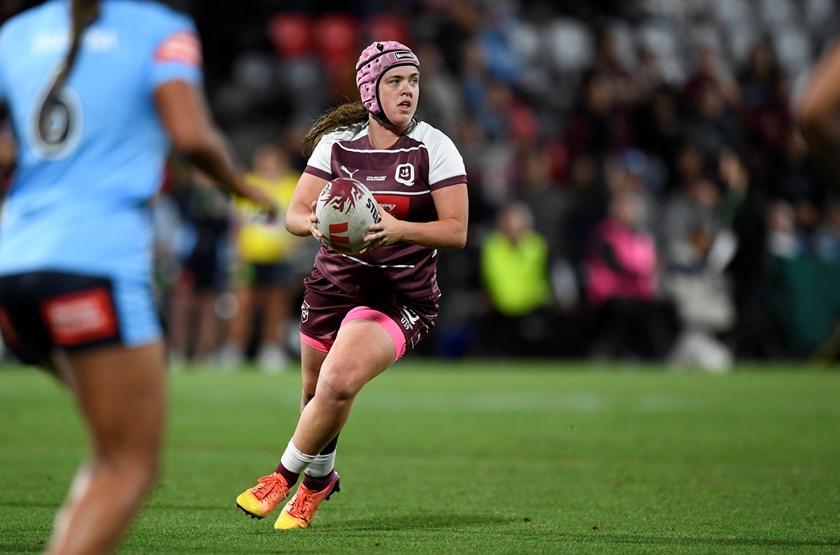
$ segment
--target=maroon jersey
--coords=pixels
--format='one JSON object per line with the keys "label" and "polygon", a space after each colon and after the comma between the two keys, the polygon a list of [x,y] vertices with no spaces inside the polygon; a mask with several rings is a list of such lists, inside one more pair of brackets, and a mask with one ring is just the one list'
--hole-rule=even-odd
{"label": "maroon jersey", "polygon": [[[398,219],[417,222],[428,222],[438,219],[431,194],[436,189],[466,182],[466,172],[462,158],[451,140],[440,131],[422,121],[388,149],[374,149],[369,141],[367,125],[325,135],[320,141],[308,162],[306,172],[326,180],[348,176],[365,184],[383,209]],[[352,294],[413,299],[430,299],[440,296],[436,275],[437,250],[401,242],[361,255],[344,255],[322,246],[316,257],[315,265],[327,279],[341,289]]]}

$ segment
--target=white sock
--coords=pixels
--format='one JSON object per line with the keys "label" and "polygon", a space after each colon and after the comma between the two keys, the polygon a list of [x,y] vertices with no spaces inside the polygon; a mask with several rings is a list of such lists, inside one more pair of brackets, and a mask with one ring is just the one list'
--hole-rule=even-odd
{"label": "white sock", "polygon": [[303,453],[295,447],[291,439],[281,458],[281,465],[291,472],[299,474],[305,470],[316,458],[316,455],[309,455]]}
{"label": "white sock", "polygon": [[328,454],[318,454],[305,471],[306,475],[317,478],[329,475],[333,470],[335,466],[336,454],[336,450]]}

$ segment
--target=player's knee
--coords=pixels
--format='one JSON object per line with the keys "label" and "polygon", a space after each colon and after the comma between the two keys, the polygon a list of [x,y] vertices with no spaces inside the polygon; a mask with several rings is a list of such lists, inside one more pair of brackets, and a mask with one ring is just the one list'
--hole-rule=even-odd
{"label": "player's knee", "polygon": [[145,493],[151,490],[157,482],[161,473],[161,458],[158,454],[154,456],[147,456],[133,461],[129,471],[134,477],[138,490]]}
{"label": "player's knee", "polygon": [[121,491],[123,495],[133,498],[142,496],[149,492],[157,482],[160,475],[161,463],[159,456],[132,455],[127,453],[120,453],[107,457],[98,457],[92,464],[93,473],[114,483],[114,487]]}
{"label": "player's knee", "polygon": [[317,394],[320,398],[327,402],[340,403],[351,402],[359,392],[360,386],[353,380],[339,371],[326,376],[320,380],[318,385]]}

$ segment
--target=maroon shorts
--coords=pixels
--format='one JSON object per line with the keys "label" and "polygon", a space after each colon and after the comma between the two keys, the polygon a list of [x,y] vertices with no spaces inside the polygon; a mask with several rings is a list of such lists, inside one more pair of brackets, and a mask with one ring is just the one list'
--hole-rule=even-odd
{"label": "maroon shorts", "polygon": [[429,300],[403,300],[388,296],[353,295],[340,289],[325,278],[317,270],[313,270],[312,274],[304,280],[305,289],[301,311],[300,331],[303,341],[316,349],[327,352],[334,341],[340,327],[345,321],[355,319],[369,319],[380,323],[394,339],[397,350],[395,360],[400,358],[415,347],[431,331],[439,311],[439,302],[437,298]]}

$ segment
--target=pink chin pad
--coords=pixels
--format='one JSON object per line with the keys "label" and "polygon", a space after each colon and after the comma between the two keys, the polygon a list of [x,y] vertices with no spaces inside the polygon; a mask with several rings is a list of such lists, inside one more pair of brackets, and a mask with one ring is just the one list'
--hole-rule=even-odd
{"label": "pink chin pad", "polygon": [[407,65],[419,66],[419,61],[415,54],[406,46],[396,41],[376,41],[363,50],[356,65],[356,83],[360,93],[361,101],[368,111],[376,115],[380,114],[381,110],[377,96],[377,89],[380,77],[388,70],[393,67]]}

